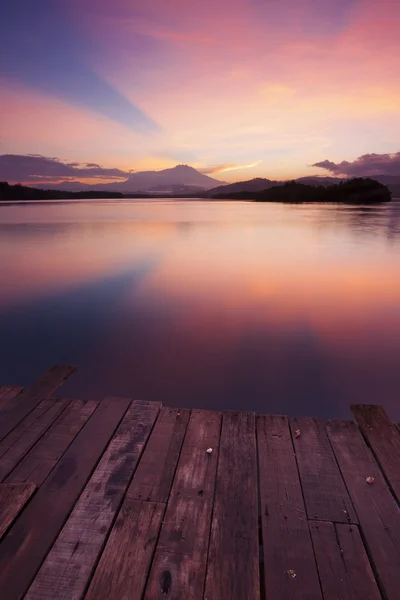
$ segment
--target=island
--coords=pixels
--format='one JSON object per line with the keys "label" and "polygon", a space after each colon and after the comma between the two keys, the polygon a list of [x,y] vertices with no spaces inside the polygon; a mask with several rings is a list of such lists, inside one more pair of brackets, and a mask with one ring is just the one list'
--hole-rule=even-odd
{"label": "island", "polygon": [[387,202],[391,202],[392,194],[388,187],[381,183],[371,178],[354,178],[331,185],[327,186],[314,186],[292,181],[257,192],[251,191],[243,191],[227,194],[218,194],[211,196],[215,199],[231,199],[252,200],[258,202],[312,203],[324,203],[371,204]]}

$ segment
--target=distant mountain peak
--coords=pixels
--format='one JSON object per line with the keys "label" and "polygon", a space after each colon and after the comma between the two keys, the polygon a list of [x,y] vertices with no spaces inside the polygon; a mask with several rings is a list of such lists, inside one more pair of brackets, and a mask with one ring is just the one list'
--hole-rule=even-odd
{"label": "distant mountain peak", "polygon": [[[188,165],[179,164],[173,167],[156,171],[146,171],[132,172],[126,180],[122,181],[104,184],[87,185],[79,182],[67,182],[60,184],[51,184],[52,189],[72,190],[76,190],[77,188],[91,190],[113,191],[127,193],[133,193],[137,191],[149,191],[155,188],[162,189],[166,192],[173,191],[177,187],[184,188],[185,186],[202,190],[207,190],[216,186],[225,184],[224,182],[213,178],[201,173],[194,168]],[[36,187],[44,187],[42,184]]]}

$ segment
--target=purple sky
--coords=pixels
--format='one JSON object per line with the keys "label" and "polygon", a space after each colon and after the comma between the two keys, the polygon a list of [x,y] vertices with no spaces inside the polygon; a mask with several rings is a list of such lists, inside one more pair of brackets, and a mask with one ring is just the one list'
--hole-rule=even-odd
{"label": "purple sky", "polygon": [[[184,162],[228,181],[260,176],[282,178],[325,173],[346,174],[368,166],[374,172],[371,161],[399,174],[400,104],[400,3],[385,0],[303,0],[300,4],[291,0],[168,0],[78,0],[4,1],[0,9],[0,111],[5,117],[0,124],[0,154],[49,156],[50,162],[36,161],[37,172],[31,172],[32,180],[48,176],[50,167],[58,179],[73,163],[102,165],[101,174],[92,167],[84,174],[87,180],[135,170],[166,168]],[[26,173],[26,158],[23,171],[11,170],[8,180]],[[51,157],[58,157],[62,163],[51,164]]]}

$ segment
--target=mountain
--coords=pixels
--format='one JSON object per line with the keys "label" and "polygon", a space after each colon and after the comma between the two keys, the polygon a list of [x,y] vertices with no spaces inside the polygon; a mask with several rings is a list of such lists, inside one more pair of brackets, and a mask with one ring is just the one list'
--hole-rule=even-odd
{"label": "mountain", "polygon": [[211,197],[215,195],[222,194],[227,194],[236,193],[244,191],[256,192],[261,191],[280,184],[281,182],[271,180],[263,178],[255,178],[248,181],[237,182],[232,184],[222,185],[211,189],[206,193],[207,197]]}
{"label": "mountain", "polygon": [[38,184],[36,187],[40,189],[46,189],[50,187],[54,189],[73,191],[88,190],[99,190],[128,193],[132,193],[140,191],[152,191],[169,193],[173,192],[177,188],[191,192],[198,190],[207,190],[223,183],[223,182],[203,174],[191,167],[186,165],[177,165],[175,167],[158,171],[144,171],[131,174],[126,181],[103,184],[98,184],[90,185],[78,182],[71,182],[65,181],[59,184]]}
{"label": "mountain", "polygon": [[308,176],[306,177],[296,178],[296,182],[306,185],[319,186],[323,186],[325,187],[336,184],[346,179],[347,178],[338,178],[326,176],[318,176],[312,177]]}

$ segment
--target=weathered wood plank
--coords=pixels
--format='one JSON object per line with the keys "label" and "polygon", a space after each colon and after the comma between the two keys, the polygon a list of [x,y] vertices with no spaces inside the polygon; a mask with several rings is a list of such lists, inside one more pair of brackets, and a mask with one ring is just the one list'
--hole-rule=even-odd
{"label": "weathered wood plank", "polygon": [[[156,551],[145,594],[145,600],[155,600],[166,595],[172,600],[184,598],[188,600],[202,599],[203,595],[211,522],[222,414],[210,411],[193,410],[189,422]],[[212,454],[207,454],[207,448],[212,448]]]}
{"label": "weathered wood plank", "polygon": [[390,420],[385,411],[381,406],[369,405],[361,405],[360,404],[350,406],[362,433],[370,446],[393,491],[397,498],[400,503],[400,434],[397,428]]}
{"label": "weathered wood plank", "polygon": [[0,385],[0,400],[5,399],[11,398],[15,398],[23,389],[23,387],[17,386],[2,385],[1,387]]}
{"label": "weathered wood plank", "polygon": [[163,503],[143,502],[125,498],[124,502],[92,580],[84,600],[121,600],[125,598],[131,600],[141,600],[155,547],[165,508]]}
{"label": "weathered wood plank", "polygon": [[[370,450],[366,444],[356,424],[349,421],[334,420],[327,423],[327,430],[342,473],[359,518],[360,524],[369,554],[374,563],[388,600],[398,599],[400,586],[400,515],[399,508],[390,491],[383,475]],[[366,477],[372,477],[371,483],[367,482]]]}
{"label": "weathered wood plank", "polygon": [[75,367],[55,365],[30,386],[21,392],[18,398],[18,402],[8,403],[0,413],[0,441],[10,433],[41,401],[49,396],[75,371]]}
{"label": "weathered wood plank", "polygon": [[13,400],[23,391],[23,387],[13,386],[0,386],[0,411],[5,407]]}
{"label": "weathered wood plank", "polygon": [[[96,408],[98,403],[93,401],[72,400],[61,414],[33,447],[29,451],[14,469],[10,473],[6,479],[6,483],[32,481],[38,487],[42,484],[53,468],[90,417]],[[22,444],[26,441],[22,439]]]}
{"label": "weathered wood plank", "polygon": [[69,405],[69,400],[51,399],[46,399],[41,402],[33,411],[0,442],[0,481],[4,480],[48,429],[62,412]]}
{"label": "weathered wood plank", "polygon": [[323,424],[318,418],[291,418],[290,422],[300,477],[307,513],[309,519],[357,523],[359,523],[344,483]]}
{"label": "weathered wood plank", "polygon": [[18,515],[34,492],[36,488],[33,483],[28,483],[26,484],[0,484],[0,540]]}
{"label": "weathered wood plank", "polygon": [[0,587],[2,595],[9,600],[16,600],[21,598],[28,588],[61,529],[103,452],[129,405],[129,401],[113,399],[101,401],[89,420],[43,484],[12,528],[12,534],[5,537],[0,546]]}
{"label": "weathered wood plank", "polygon": [[255,428],[255,413],[228,413],[223,414],[217,478],[205,590],[205,600],[219,600],[227,598],[231,600],[255,600],[260,598],[259,560],[258,520],[258,485]]}
{"label": "weathered wood plank", "polygon": [[123,419],[107,449],[79,499],[65,525],[44,562],[26,596],[26,600],[41,600],[45,598],[57,598],[57,600],[69,600],[81,598],[87,585],[123,497],[124,493],[131,478],[160,409],[160,404],[138,401],[133,403]]}
{"label": "weathered wood plank", "polygon": [[381,596],[370,565],[357,525],[335,524],[328,522],[311,521],[310,526],[322,588],[325,600],[381,600]]}
{"label": "weathered wood plank", "polygon": [[261,509],[264,555],[264,566],[266,597],[271,599],[288,600],[302,599],[306,600],[322,600],[322,596],[303,498],[287,416],[258,416],[257,421],[257,439],[259,466]]}
{"label": "weathered wood plank", "polygon": [[190,415],[190,410],[163,407],[161,411],[134,476],[126,494],[127,498],[156,502],[167,503],[178,460]]}

